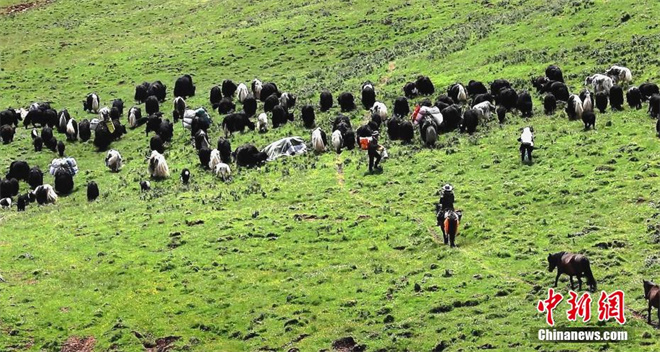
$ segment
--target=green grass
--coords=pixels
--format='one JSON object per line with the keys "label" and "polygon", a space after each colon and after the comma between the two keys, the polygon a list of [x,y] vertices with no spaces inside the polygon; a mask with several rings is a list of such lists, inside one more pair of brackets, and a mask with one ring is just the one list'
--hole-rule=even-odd
{"label": "green grass", "polygon": [[[152,184],[153,192],[141,193],[137,182],[147,178],[148,139],[139,128],[111,145],[124,155],[125,165],[119,174],[110,173],[92,143],[67,144],[67,153],[79,162],[75,191],[52,206],[28,208],[27,212],[0,211],[0,273],[7,282],[0,284],[0,350],[58,350],[69,336],[95,336],[96,350],[141,351],[143,342],[170,335],[180,336],[176,350],[213,351],[327,349],[339,337],[352,336],[371,350],[429,351],[443,340],[450,350],[474,350],[489,344],[501,350],[600,350],[658,350],[657,329],[647,324],[641,279],[658,279],[658,180],[660,149],[652,121],[643,110],[598,114],[596,131],[583,132],[581,122],[568,122],[564,113],[544,117],[536,97],[535,117],[527,122],[513,115],[503,127],[494,124],[472,136],[450,133],[441,136],[436,150],[384,140],[391,154],[382,174],[366,175],[366,154],[359,151],[302,156],[277,161],[255,170],[237,169],[232,181],[225,184],[200,167],[186,131],[176,125],[174,141],[165,154],[174,177]],[[88,92],[98,92],[104,104],[121,97],[130,109],[135,83],[162,79],[171,94],[176,76],[193,73],[199,94],[187,102],[193,107],[208,105],[208,90],[226,78],[245,83],[256,77],[299,95],[298,106],[317,102],[320,89],[357,92],[364,79],[376,82],[378,98],[390,106],[404,84],[421,73],[431,76],[439,93],[454,81],[510,79],[518,89],[532,89],[528,81],[552,62],[561,66],[573,90],[580,90],[584,76],[618,62],[632,68],[636,83],[659,79],[657,4],[626,1],[594,1],[589,5],[568,1],[413,2],[315,1],[60,1],[0,21],[0,107],[28,105],[31,101],[52,101],[57,110],[66,107],[79,120],[93,117],[82,111],[80,102]],[[588,254],[601,290],[625,289],[628,325],[635,341],[618,345],[538,344],[530,328],[545,326],[535,307],[555,278],[546,269],[546,253],[562,250]],[[436,190],[447,181],[456,186],[457,206],[465,211],[457,250],[433,242]],[[33,153],[28,129],[20,128],[13,144],[0,146],[0,165],[6,169],[12,160],[23,159],[46,170],[55,153]],[[284,136],[310,136],[298,121],[265,134],[235,134],[232,148],[248,142],[261,147]],[[516,140],[525,125],[534,125],[539,149],[533,166],[520,165]],[[102,195],[96,203],[86,202],[85,184],[92,179],[100,185]],[[192,185],[182,186],[177,176],[185,166],[193,171]],[[326,131],[338,110],[316,114]],[[217,113],[210,133],[214,142],[222,134]],[[555,314],[560,326],[567,325],[564,302]],[[355,126],[365,118],[366,111],[351,114]],[[566,295],[569,286],[564,278],[558,288]],[[621,24],[622,12],[633,16]],[[170,112],[169,99],[160,109]]]}

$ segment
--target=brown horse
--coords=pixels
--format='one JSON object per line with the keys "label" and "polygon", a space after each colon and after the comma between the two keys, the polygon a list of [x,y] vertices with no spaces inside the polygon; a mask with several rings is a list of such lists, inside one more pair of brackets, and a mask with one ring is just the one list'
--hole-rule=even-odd
{"label": "brown horse", "polygon": [[571,289],[574,289],[573,276],[577,276],[580,292],[582,289],[582,282],[581,277],[585,276],[592,292],[597,291],[597,284],[591,271],[589,259],[583,255],[563,252],[548,255],[549,272],[552,272],[557,267],[557,273],[554,286],[557,286],[560,275],[565,274],[569,275],[571,287]]}
{"label": "brown horse", "polygon": [[441,227],[443,234],[444,243],[446,244],[450,243],[450,247],[455,247],[455,238],[458,233],[459,223],[462,218],[462,211],[455,211],[451,209],[444,212],[444,221]]}
{"label": "brown horse", "polygon": [[644,296],[647,301],[648,299],[648,323],[651,324],[651,313],[652,307],[658,308],[658,319],[660,325],[660,287],[654,283],[650,281],[643,280],[644,290]]}

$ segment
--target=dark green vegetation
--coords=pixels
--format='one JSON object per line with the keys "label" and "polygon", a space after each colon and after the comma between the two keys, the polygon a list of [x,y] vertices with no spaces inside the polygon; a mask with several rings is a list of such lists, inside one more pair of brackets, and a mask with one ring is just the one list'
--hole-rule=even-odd
{"label": "dark green vegetation", "polygon": [[[97,350],[139,351],[165,336],[180,336],[175,348],[200,351],[285,350],[295,347],[305,352],[328,348],[338,338],[351,336],[369,349],[429,351],[442,342],[450,350],[472,350],[480,347],[597,350],[604,345],[556,345],[535,343],[530,327],[544,327],[544,318],[534,310],[555,276],[547,272],[546,253],[564,250],[588,254],[600,290],[626,290],[628,324],[636,341],[608,347],[615,350],[659,350],[656,328],[645,324],[642,279],[658,279],[660,233],[658,180],[660,149],[652,120],[641,110],[597,115],[597,131],[583,132],[581,122],[568,122],[564,113],[543,117],[536,97],[535,117],[527,122],[513,115],[502,128],[494,124],[473,136],[446,133],[435,150],[385,141],[391,155],[380,175],[366,176],[366,152],[303,156],[274,162],[258,170],[237,170],[227,185],[200,168],[187,133],[177,124],[174,141],[166,154],[173,178],[152,184],[153,191],[140,194],[137,182],[147,178],[148,139],[140,128],[111,146],[124,154],[125,167],[118,175],[110,173],[91,143],[68,144],[67,153],[79,161],[75,192],[52,206],[30,207],[26,213],[0,210],[0,273],[7,283],[0,283],[0,350],[58,350],[70,336],[95,337]],[[439,92],[455,81],[508,79],[521,90],[550,63],[560,64],[573,91],[578,91],[585,76],[619,63],[632,68],[636,84],[659,79],[657,4],[653,2],[614,1],[426,1],[404,2],[290,1],[113,1],[63,0],[0,20],[0,107],[28,105],[31,101],[52,101],[57,109],[66,107],[78,121],[93,116],[83,113],[81,101],[88,92],[98,91],[104,105],[117,96],[131,105],[135,83],[162,79],[171,94],[176,76],[193,73],[199,94],[187,102],[193,107],[208,105],[208,90],[226,78],[246,82],[256,77],[299,95],[298,106],[316,101],[320,89],[357,91],[367,78],[377,83],[378,99],[390,106],[404,84],[420,73],[431,76]],[[465,211],[456,250],[433,241],[435,191],[446,181],[456,185],[457,206]],[[23,159],[46,170],[55,153],[33,153],[28,129],[20,129],[13,144],[0,146],[2,173],[12,160]],[[297,122],[265,134],[235,134],[232,147],[251,142],[260,147],[287,135],[310,136]],[[539,148],[534,166],[520,165],[516,140],[526,124],[534,125]],[[87,204],[84,185],[94,179],[102,190],[99,201]],[[183,167],[192,169],[193,183],[185,188],[177,179]],[[316,116],[326,131],[337,110]],[[559,325],[566,324],[565,301],[555,313]],[[218,115],[214,113],[213,143],[221,134]],[[351,115],[356,126],[367,114],[361,110]],[[567,294],[567,278],[562,278],[560,292]],[[170,100],[160,108],[170,114]]]}

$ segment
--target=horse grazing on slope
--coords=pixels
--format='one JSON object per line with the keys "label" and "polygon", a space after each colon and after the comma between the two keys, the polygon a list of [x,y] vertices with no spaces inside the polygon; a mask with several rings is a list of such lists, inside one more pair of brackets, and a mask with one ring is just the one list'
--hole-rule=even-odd
{"label": "horse grazing on slope", "polygon": [[579,290],[582,290],[582,282],[581,277],[585,276],[592,292],[597,291],[597,284],[591,271],[589,259],[585,255],[562,252],[557,253],[548,255],[549,272],[552,272],[557,267],[557,273],[554,286],[556,287],[561,274],[565,274],[569,275],[571,285],[571,289],[574,289],[573,276],[577,276],[579,286]]}
{"label": "horse grazing on slope", "polygon": [[643,280],[644,292],[644,297],[648,302],[648,318],[647,320],[648,324],[651,324],[651,313],[652,307],[658,308],[658,319],[660,325],[660,286],[650,281]]}

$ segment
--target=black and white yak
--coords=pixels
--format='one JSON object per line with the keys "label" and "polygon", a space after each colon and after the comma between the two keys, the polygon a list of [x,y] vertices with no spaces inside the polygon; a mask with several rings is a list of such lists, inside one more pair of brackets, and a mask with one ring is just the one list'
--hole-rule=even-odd
{"label": "black and white yak", "polygon": [[268,130],[268,117],[266,113],[261,113],[257,118],[257,123],[256,127],[258,132],[261,133],[266,133]]}
{"label": "black and white yak", "polygon": [[611,87],[615,84],[612,78],[606,75],[600,74],[596,74],[587,77],[584,82],[585,86],[592,86],[595,93],[604,92],[609,95]]}
{"label": "black and white yak", "polygon": [[366,81],[368,82],[363,83],[361,90],[361,101],[365,109],[370,109],[376,101],[376,94],[375,89],[373,85],[370,81]]}
{"label": "black and white yak", "polygon": [[387,119],[388,117],[388,110],[384,103],[380,102],[375,102],[372,107],[371,106],[370,112],[372,116],[377,116],[379,117],[381,122]]}
{"label": "black and white yak", "polygon": [[136,106],[134,106],[129,109],[128,116],[128,127],[132,129],[138,127],[138,122],[142,119],[141,108]]}
{"label": "black and white yak", "polygon": [[78,131],[79,127],[78,124],[75,119],[71,118],[67,123],[66,128],[66,136],[68,141],[76,141],[78,138]]}
{"label": "black and white yak", "polygon": [[336,130],[332,133],[331,137],[331,141],[333,146],[333,148],[339,155],[341,152],[341,150],[343,146],[343,136],[341,131],[340,130]]}
{"label": "black and white yak", "polygon": [[327,146],[327,137],[324,131],[320,128],[316,128],[313,132],[312,130],[311,139],[312,148],[316,153],[321,153],[325,151]]}
{"label": "black and white yak", "polygon": [[593,113],[594,108],[594,104],[591,93],[589,90],[585,90],[579,94],[580,98],[582,101],[583,108],[583,112],[592,111]]}
{"label": "black and white yak", "polygon": [[181,173],[180,178],[181,182],[185,185],[189,184],[190,179],[191,175],[190,171],[186,168],[184,168]]}
{"label": "black and white yak", "polygon": [[240,83],[237,87],[237,93],[236,91],[238,101],[241,103],[243,103],[246,98],[250,95],[250,93],[247,87],[244,83]]}
{"label": "black and white yak", "polygon": [[100,100],[99,96],[95,93],[91,93],[86,96],[86,100],[83,101],[83,110],[87,112],[95,113],[96,114],[100,108]]}
{"label": "black and white yak", "polygon": [[123,165],[123,159],[121,155],[118,151],[113,149],[113,150],[108,151],[108,152],[105,159],[105,165],[109,168],[111,172],[119,172]]}
{"label": "black and white yak", "polygon": [[565,110],[568,116],[569,120],[574,120],[582,118],[583,110],[583,105],[581,100],[579,96],[573,93],[569,98],[568,103]]}
{"label": "black and white yak", "polygon": [[45,184],[46,185],[41,185],[36,188],[33,192],[31,192],[34,198],[37,202],[40,205],[53,204],[57,201],[58,197],[55,191],[51,185]]}
{"label": "black and white yak", "polygon": [[609,69],[605,71],[605,74],[613,79],[616,84],[628,84],[632,82],[632,75],[631,70],[625,67],[621,66],[613,65]]}
{"label": "black and white yak", "polygon": [[224,181],[226,181],[230,179],[231,175],[231,169],[229,165],[225,163],[217,163],[213,169],[214,174],[218,177],[219,177]]}
{"label": "black and white yak", "polygon": [[251,88],[253,96],[257,99],[260,99],[262,89],[263,85],[261,81],[260,80],[255,78],[251,83]]}
{"label": "black and white yak", "polygon": [[67,109],[64,109],[57,113],[59,114],[58,115],[57,130],[59,133],[65,133],[68,121],[71,119],[70,115]]}
{"label": "black and white yak", "polygon": [[173,119],[175,124],[179,119],[183,119],[184,114],[186,110],[186,103],[185,99],[181,96],[176,96],[173,102]]}
{"label": "black and white yak", "polygon": [[459,83],[454,83],[456,84],[451,85],[448,90],[448,94],[447,94],[454,102],[463,104],[467,103],[468,98],[468,94],[467,90],[463,85]]}
{"label": "black and white yak", "polygon": [[169,168],[164,156],[157,151],[153,150],[148,160],[148,171],[151,177],[155,179],[161,179],[168,178],[170,175]]}

